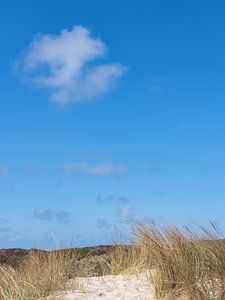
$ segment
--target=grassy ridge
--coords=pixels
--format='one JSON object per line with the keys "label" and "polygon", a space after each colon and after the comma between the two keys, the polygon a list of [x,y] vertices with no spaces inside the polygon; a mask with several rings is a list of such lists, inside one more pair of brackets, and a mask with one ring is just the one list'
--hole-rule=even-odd
{"label": "grassy ridge", "polygon": [[[46,252],[48,251],[14,249],[0,250],[0,258],[4,258],[0,267],[0,300],[37,300],[43,299],[57,291],[68,288],[68,278],[76,276],[96,276],[108,274],[135,273],[142,271],[146,272],[155,288],[156,295],[158,299],[220,300],[225,299],[225,243],[218,228],[212,224],[211,230],[200,227],[193,231],[189,226],[181,229],[174,226],[161,227],[154,224],[144,226],[140,225],[133,226],[133,245],[124,245],[104,246],[68,249]],[[6,255],[10,264],[6,264]]]}
{"label": "grassy ridge", "polygon": [[102,275],[103,271],[102,267],[105,261],[105,257],[109,257],[114,246],[103,246],[76,248],[47,251],[33,249],[29,250],[19,249],[0,249],[0,300],[38,300],[45,299],[56,292],[70,288],[76,288],[76,284],[72,286],[68,286],[68,279],[77,276]]}

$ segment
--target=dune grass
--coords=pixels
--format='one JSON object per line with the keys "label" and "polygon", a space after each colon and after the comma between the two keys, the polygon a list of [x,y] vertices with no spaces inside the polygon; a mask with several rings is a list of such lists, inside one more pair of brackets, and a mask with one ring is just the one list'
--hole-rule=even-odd
{"label": "dune grass", "polygon": [[146,255],[145,259],[150,267],[156,269],[151,274],[151,280],[154,285],[157,299],[187,299],[196,300],[225,299],[225,243],[217,227],[213,224],[211,230],[200,227],[194,230],[187,226],[180,230],[175,226],[158,227],[155,224],[146,226],[136,226],[135,231],[137,242],[140,248],[145,249],[142,253]]}
{"label": "dune grass", "polygon": [[54,251],[42,254],[44,253],[35,252],[31,253],[22,266],[18,270],[8,266],[0,266],[0,300],[29,300],[44,299],[48,296],[57,291],[65,289],[70,269],[73,262],[69,253],[65,254],[64,252]]}
{"label": "dune grass", "polygon": [[114,248],[109,254],[109,255],[106,261],[105,259],[102,264],[102,270],[103,275],[108,275],[131,274],[135,273],[141,269],[142,269],[141,260],[144,256],[141,248],[134,245],[132,245],[128,246],[120,244],[116,244]]}
{"label": "dune grass", "polygon": [[[154,224],[142,225],[136,224],[132,226],[133,232],[133,236],[131,245],[126,245],[116,244],[107,254],[103,256],[103,262],[98,275],[134,274],[140,272],[145,272],[149,274],[149,278],[154,286],[157,299],[211,300],[215,299],[220,300],[225,299],[225,241],[219,230],[213,223],[210,229],[197,226],[194,230],[186,226],[181,229],[175,226],[158,226]],[[31,300],[44,299],[58,291],[65,290],[68,286],[68,275],[75,266],[84,259],[80,276],[85,273],[83,269],[90,268],[85,265],[98,260],[94,257],[89,256],[89,252],[77,252],[73,249],[70,251],[54,251],[42,253],[33,251],[18,270],[8,266],[0,266],[0,300]]]}
{"label": "dune grass", "polygon": [[181,229],[173,225],[165,226],[158,226],[154,224],[143,225],[137,224],[132,226],[133,233],[132,246],[117,245],[110,254],[109,258],[105,264],[105,274],[110,274],[114,275],[127,273],[132,274],[140,272],[145,272],[154,286],[157,299],[213,300],[214,299],[220,300],[225,299],[225,241],[218,227],[212,223],[210,227],[206,228],[199,226],[195,226],[195,229],[185,226]]}

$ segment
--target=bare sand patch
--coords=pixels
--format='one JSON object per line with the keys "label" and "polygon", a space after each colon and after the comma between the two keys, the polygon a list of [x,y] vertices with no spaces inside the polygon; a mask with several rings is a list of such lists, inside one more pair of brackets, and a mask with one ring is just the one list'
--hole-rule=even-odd
{"label": "bare sand patch", "polygon": [[75,300],[79,299],[90,300],[100,299],[107,300],[155,300],[154,293],[154,289],[146,273],[141,273],[136,275],[111,275],[96,277],[77,278],[75,283],[79,286],[78,290],[74,291],[63,292],[55,295],[48,298],[48,300]]}

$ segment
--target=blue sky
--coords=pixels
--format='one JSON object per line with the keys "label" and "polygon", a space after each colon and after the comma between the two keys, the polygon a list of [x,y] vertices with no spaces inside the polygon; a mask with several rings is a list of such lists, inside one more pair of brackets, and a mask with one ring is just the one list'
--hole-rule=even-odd
{"label": "blue sky", "polygon": [[0,247],[48,247],[52,242],[58,245],[90,245],[111,242],[115,231],[125,230],[130,220],[155,220],[159,222],[171,221],[177,224],[195,222],[206,225],[212,219],[225,229],[224,213],[225,207],[225,71],[225,5],[223,1],[93,1],[89,0],[75,1],[23,1],[2,1],[0,12],[0,34],[1,38],[0,55],[0,187],[1,212],[0,217]]}

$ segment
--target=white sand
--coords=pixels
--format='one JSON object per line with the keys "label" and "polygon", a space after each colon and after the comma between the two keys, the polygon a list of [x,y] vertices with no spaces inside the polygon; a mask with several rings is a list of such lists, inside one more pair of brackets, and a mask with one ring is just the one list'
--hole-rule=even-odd
{"label": "white sand", "polygon": [[147,275],[144,273],[136,275],[123,275],[109,276],[95,277],[79,278],[75,280],[81,288],[74,292],[69,291],[58,294],[47,299],[51,300],[75,300],[79,299],[90,300],[100,299],[105,300],[154,300],[154,290]]}

